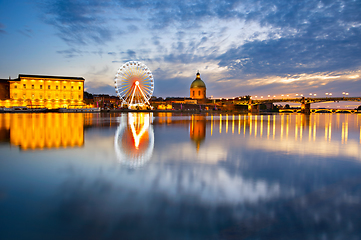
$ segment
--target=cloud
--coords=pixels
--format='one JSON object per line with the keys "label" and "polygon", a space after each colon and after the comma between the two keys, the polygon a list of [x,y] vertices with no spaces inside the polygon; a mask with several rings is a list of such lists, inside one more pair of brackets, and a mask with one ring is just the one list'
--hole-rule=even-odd
{"label": "cloud", "polygon": [[84,52],[76,49],[74,48],[70,48],[70,49],[55,51],[59,54],[62,54],[64,57],[69,58],[73,58],[78,56],[82,56]]}
{"label": "cloud", "polygon": [[115,33],[108,24],[105,16],[107,9],[110,6],[106,2],[94,0],[90,1],[74,1],[66,0],[64,1],[48,1],[45,5],[41,5],[45,12],[44,21],[49,24],[54,26],[58,31],[58,36],[70,45],[74,44],[78,45],[95,44],[104,44],[113,39]]}
{"label": "cloud", "polygon": [[[169,87],[175,84],[180,86],[179,81],[192,81],[187,78],[192,74],[194,69],[203,69],[209,76],[208,81],[210,89],[223,89],[225,94],[235,84],[249,90],[288,86],[286,81],[278,81],[271,83],[272,79],[304,74],[326,74],[336,72],[357,71],[361,66],[361,18],[360,13],[361,5],[358,1],[346,0],[341,2],[331,1],[320,1],[316,2],[279,0],[275,1],[234,0],[226,1],[169,1],[165,0],[155,1],[102,1],[98,0],[82,1],[56,1],[47,1],[45,8],[45,21],[57,29],[59,37],[65,41],[74,49],[74,46],[91,45],[95,46],[117,44],[118,50],[106,49],[113,63],[123,63],[130,60],[142,60],[152,64],[152,69],[157,69],[156,73],[167,72],[167,76],[154,76]],[[69,57],[87,53],[79,51],[57,51]],[[302,82],[306,88],[307,82],[314,86],[321,81],[309,79],[295,83],[298,87]],[[188,77],[179,73],[188,70]],[[99,57],[104,53],[98,51]],[[116,38],[121,34],[122,38]]]}

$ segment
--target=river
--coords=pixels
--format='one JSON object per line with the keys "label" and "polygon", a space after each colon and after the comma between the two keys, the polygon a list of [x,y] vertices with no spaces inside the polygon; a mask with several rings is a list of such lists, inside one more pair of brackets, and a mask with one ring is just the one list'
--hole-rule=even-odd
{"label": "river", "polygon": [[0,239],[297,239],[360,239],[361,233],[361,114],[284,114],[262,115],[217,113],[212,114],[138,113],[40,113],[36,114],[0,114]]}

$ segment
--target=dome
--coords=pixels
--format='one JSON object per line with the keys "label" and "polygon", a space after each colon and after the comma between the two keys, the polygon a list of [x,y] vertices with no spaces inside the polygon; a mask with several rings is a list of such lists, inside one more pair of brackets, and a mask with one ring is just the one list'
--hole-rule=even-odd
{"label": "dome", "polygon": [[196,76],[196,78],[192,83],[190,87],[191,88],[206,88],[206,87],[205,83],[201,80],[199,71]]}

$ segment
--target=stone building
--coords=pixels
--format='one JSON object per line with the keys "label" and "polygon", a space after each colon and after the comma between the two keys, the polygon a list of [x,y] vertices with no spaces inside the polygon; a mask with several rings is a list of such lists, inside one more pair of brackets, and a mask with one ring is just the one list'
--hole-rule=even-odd
{"label": "stone building", "polygon": [[19,74],[18,78],[14,79],[0,79],[0,107],[26,106],[29,107],[45,107],[49,109],[77,106],[83,106],[84,84],[85,79],[81,77],[50,76],[34,75],[29,75]]}

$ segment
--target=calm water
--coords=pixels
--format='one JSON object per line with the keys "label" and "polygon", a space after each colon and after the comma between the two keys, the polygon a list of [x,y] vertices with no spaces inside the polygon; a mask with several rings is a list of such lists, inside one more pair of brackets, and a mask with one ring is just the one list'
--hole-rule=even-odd
{"label": "calm water", "polygon": [[174,115],[170,113],[156,114],[86,114],[72,113],[66,114],[49,113],[45,114],[0,114],[0,239],[301,239],[361,239],[361,114],[261,115]]}

